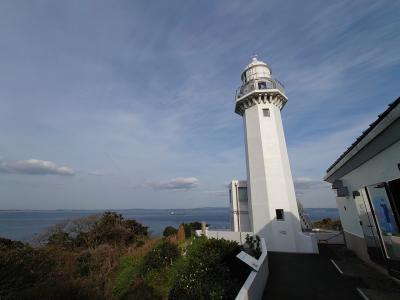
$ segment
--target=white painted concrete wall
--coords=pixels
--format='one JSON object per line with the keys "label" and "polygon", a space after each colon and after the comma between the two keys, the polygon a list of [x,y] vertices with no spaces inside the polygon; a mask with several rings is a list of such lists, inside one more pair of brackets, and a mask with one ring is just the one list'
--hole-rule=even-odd
{"label": "white painted concrete wall", "polygon": [[[297,252],[310,240],[300,235],[301,229],[294,189],[282,123],[280,110],[275,104],[262,102],[246,109],[243,117],[244,121],[247,165],[248,187],[250,206],[250,212],[254,233],[265,239],[269,250],[276,251]],[[276,220],[276,209],[285,209],[285,221]],[[269,109],[270,117],[263,116],[263,109]],[[311,243],[308,248],[313,249]]]}
{"label": "white painted concrete wall", "polygon": [[257,270],[253,270],[248,277],[245,282],[235,299],[238,300],[261,300],[263,295],[264,290],[268,279],[269,273],[268,258],[268,254],[264,239],[261,240],[262,249],[262,253],[257,262],[258,267]]}
{"label": "white painted concrete wall", "polygon": [[[209,238],[213,238],[220,239],[230,240],[238,242],[239,244],[243,244],[245,243],[246,235],[253,236],[253,232],[243,232],[223,231],[211,231],[207,230],[206,236]],[[196,232],[195,232],[197,236],[201,236],[202,233],[201,230],[196,230]]]}
{"label": "white painted concrete wall", "polygon": [[297,232],[296,237],[296,244],[297,242],[296,248],[297,248],[296,252],[301,253],[319,253],[318,244],[318,240],[315,235],[314,233],[308,232]]}
{"label": "white painted concrete wall", "polygon": [[344,244],[344,239],[343,232],[336,231],[332,231],[328,232],[326,231],[323,231],[319,232],[313,232],[315,236],[319,243],[321,240],[321,242],[329,244]]}
{"label": "white painted concrete wall", "polygon": [[349,197],[338,197],[336,198],[343,229],[348,232],[359,237],[364,237],[358,214],[358,209],[352,195],[352,191],[357,191],[363,187],[381,182],[393,180],[400,177],[400,172],[397,166],[400,161],[400,141],[398,141],[363,164],[341,178],[343,185],[348,187],[349,193]]}

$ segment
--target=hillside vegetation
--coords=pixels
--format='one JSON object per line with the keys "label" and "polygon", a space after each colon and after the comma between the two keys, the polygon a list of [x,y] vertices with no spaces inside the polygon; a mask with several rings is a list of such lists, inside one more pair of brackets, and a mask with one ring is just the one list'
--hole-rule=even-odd
{"label": "hillside vegetation", "polygon": [[249,273],[249,268],[234,257],[242,250],[236,242],[193,237],[193,229],[199,227],[200,223],[183,224],[177,229],[167,228],[164,238],[149,238],[148,228],[133,220],[124,219],[121,215],[114,212],[105,212],[104,214],[86,217],[69,223],[55,226],[39,239],[36,246],[0,238],[0,299],[233,299]]}
{"label": "hillside vegetation", "polygon": [[333,220],[330,218],[324,218],[324,219],[314,222],[313,223],[313,228],[316,228],[330,230],[334,230],[338,231],[342,230],[341,220]]}

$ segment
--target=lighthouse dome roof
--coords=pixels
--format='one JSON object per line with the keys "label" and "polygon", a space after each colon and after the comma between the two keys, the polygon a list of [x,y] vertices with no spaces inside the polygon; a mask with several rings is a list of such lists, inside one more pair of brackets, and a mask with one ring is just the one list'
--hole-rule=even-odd
{"label": "lighthouse dome roof", "polygon": [[265,62],[261,61],[259,61],[255,55],[254,57],[253,55],[252,60],[245,68],[244,71],[245,71],[250,68],[254,66],[260,65],[264,66],[268,66],[267,65]]}
{"label": "lighthouse dome roof", "polygon": [[254,56],[251,61],[245,68],[242,73],[241,77],[243,82],[246,82],[252,79],[261,78],[270,78],[272,74],[272,72],[266,63],[262,61],[259,61],[256,56]]}

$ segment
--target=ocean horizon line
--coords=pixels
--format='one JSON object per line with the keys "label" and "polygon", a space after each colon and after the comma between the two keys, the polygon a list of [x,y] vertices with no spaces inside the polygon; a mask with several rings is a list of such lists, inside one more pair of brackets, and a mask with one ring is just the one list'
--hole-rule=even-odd
{"label": "ocean horizon line", "polygon": [[[69,209],[69,208],[46,209],[28,209],[30,208],[24,209],[0,209],[0,211],[24,211],[28,212],[41,211],[116,211],[139,210],[153,210],[157,211],[164,210],[190,210],[213,209],[229,209],[229,207],[227,206],[215,206],[217,207],[209,206],[204,206],[206,207],[184,208],[92,208],[94,209],[89,208],[83,209],[77,208],[73,208]],[[337,209],[337,207],[304,207],[304,209]]]}

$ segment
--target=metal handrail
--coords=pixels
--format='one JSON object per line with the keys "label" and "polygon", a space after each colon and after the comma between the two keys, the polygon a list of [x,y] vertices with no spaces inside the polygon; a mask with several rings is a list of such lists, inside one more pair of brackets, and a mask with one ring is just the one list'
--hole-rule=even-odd
{"label": "metal handrail", "polygon": [[[271,79],[273,80],[268,80],[271,84],[272,82],[272,88],[267,85],[261,89],[258,85],[258,83],[263,80],[255,80],[246,85],[244,85],[238,88],[235,93],[235,101],[237,100],[236,99],[240,98],[246,94],[247,94],[256,90],[272,90],[276,89],[285,94],[285,89],[282,83],[280,82],[276,79]],[[246,92],[241,90],[245,88]]]}

